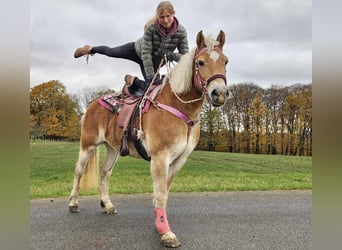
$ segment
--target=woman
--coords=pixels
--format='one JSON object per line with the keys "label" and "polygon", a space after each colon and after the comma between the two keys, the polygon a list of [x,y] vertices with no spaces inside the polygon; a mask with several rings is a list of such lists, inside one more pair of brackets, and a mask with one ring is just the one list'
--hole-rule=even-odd
{"label": "woman", "polygon": [[[75,51],[74,55],[75,59],[85,55],[92,55],[96,53],[105,55],[111,57],[128,59],[138,63],[145,81],[140,80],[136,77],[127,74],[125,77],[126,86],[128,90],[128,94],[142,94],[145,89],[156,73],[161,62],[165,54],[169,61],[179,61],[182,54],[187,54],[189,50],[188,46],[187,33],[184,27],[180,24],[175,16],[175,11],[173,5],[168,1],[164,1],[159,3],[156,10],[155,16],[148,21],[144,27],[144,35],[135,42],[131,42],[120,46],[111,48],[106,46],[99,46],[93,47],[89,45],[79,48]],[[177,49],[179,53],[173,52]]]}

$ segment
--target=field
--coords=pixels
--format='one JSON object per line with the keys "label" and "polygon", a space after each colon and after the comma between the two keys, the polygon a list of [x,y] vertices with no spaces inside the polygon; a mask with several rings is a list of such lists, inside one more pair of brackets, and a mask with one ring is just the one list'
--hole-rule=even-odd
{"label": "field", "polygon": [[[244,154],[194,151],[184,166],[175,178],[170,192],[232,191],[275,190],[312,189],[312,157],[303,157]],[[75,163],[78,157],[79,143],[65,142],[45,142],[39,141],[30,143],[30,198],[52,198],[68,196],[72,188]],[[126,157],[120,157],[114,169],[110,182],[110,194],[121,193],[119,194],[152,193],[152,179],[150,175],[149,163],[143,160]],[[80,195],[91,195],[98,194],[98,190],[80,191]],[[102,160],[105,150],[101,146],[100,156]]]}

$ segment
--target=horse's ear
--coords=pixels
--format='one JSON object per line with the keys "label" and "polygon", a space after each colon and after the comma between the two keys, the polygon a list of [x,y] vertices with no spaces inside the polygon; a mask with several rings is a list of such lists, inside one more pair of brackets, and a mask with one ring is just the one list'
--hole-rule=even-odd
{"label": "horse's ear", "polygon": [[204,48],[206,46],[205,41],[205,40],[202,30],[198,32],[196,40],[197,44],[197,48],[200,49]]}
{"label": "horse's ear", "polygon": [[216,39],[219,43],[219,44],[218,46],[222,49],[225,43],[225,34],[221,29]]}

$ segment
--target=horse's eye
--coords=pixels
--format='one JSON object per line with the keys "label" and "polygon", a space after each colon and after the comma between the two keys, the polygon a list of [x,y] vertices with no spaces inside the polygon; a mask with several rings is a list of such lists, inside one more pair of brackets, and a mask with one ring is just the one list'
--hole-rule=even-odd
{"label": "horse's eye", "polygon": [[201,67],[205,65],[204,61],[200,60],[198,60],[197,63],[198,66]]}

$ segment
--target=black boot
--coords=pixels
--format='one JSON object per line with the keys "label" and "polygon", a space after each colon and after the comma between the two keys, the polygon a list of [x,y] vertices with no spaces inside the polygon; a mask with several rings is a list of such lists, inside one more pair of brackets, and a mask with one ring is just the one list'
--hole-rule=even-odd
{"label": "black boot", "polygon": [[141,80],[137,78],[135,78],[132,84],[127,87],[128,91],[134,96],[142,96],[144,93],[146,85],[147,85],[146,82]]}

